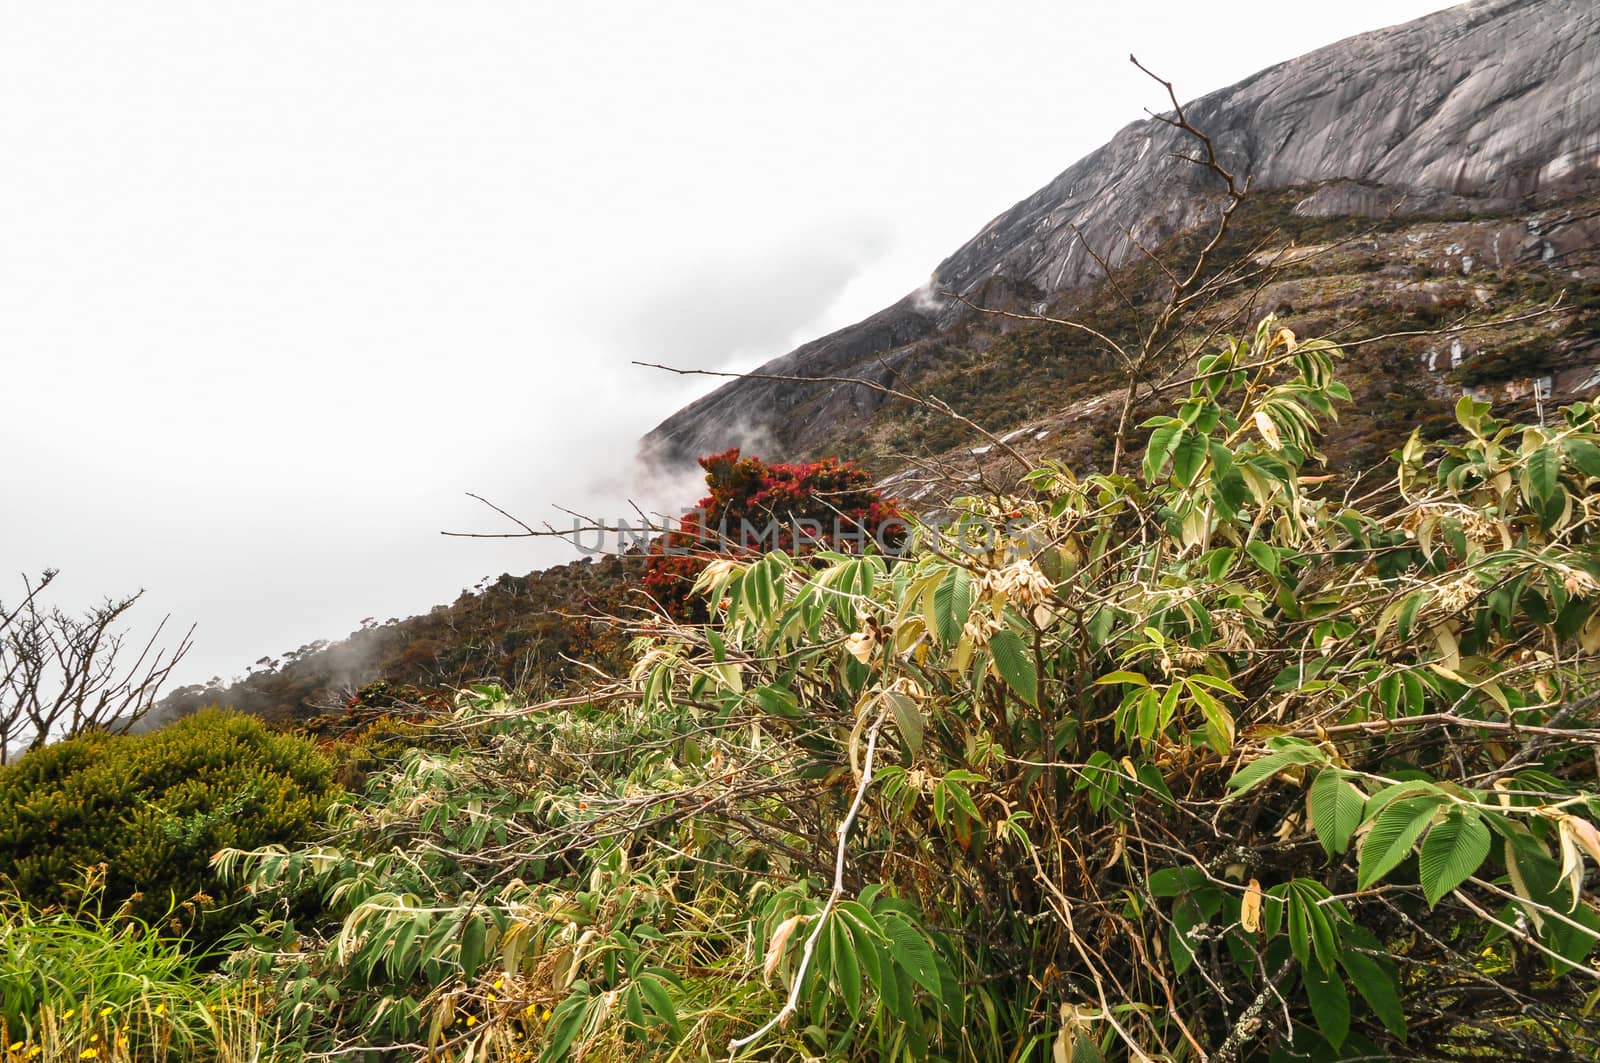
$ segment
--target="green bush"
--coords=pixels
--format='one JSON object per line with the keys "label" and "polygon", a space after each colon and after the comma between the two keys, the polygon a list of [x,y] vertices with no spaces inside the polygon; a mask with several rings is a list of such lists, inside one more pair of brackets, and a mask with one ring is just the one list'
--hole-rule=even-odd
{"label": "green bush", "polygon": [[275,733],[257,719],[214,708],[190,715],[156,732],[133,736],[87,735],[35,750],[0,771],[0,870],[23,899],[36,906],[73,905],[84,867],[106,864],[103,903],[109,907],[129,902],[134,915],[147,920],[164,919],[176,905],[191,917],[185,931],[199,928],[199,909],[182,904],[214,892],[208,861],[219,848],[289,842],[306,837],[335,791],[330,763],[306,739]]}

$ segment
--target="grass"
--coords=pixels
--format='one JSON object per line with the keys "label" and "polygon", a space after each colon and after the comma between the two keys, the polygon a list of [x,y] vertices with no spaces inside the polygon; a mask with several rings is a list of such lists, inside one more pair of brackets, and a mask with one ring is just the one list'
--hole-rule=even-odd
{"label": "grass", "polygon": [[263,1058],[264,1038],[257,987],[227,982],[205,971],[205,957],[188,954],[180,941],[161,935],[154,927],[121,911],[103,918],[95,914],[104,870],[88,870],[77,909],[36,909],[7,889],[0,896],[0,1063],[75,1060],[132,1063],[136,1060],[175,1059],[236,1063]]}

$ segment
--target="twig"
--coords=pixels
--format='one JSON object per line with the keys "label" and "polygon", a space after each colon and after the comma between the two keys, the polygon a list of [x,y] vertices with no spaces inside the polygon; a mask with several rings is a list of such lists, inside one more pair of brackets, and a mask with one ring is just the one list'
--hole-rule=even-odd
{"label": "twig", "polygon": [[1210,1063],[1231,1063],[1238,1058],[1245,1044],[1256,1037],[1261,1027],[1261,1016],[1276,993],[1276,986],[1290,973],[1294,960],[1292,956],[1285,960],[1274,975],[1269,979],[1255,998],[1244,1010],[1215,1054],[1210,1057]]}
{"label": "twig", "polygon": [[752,1034],[729,1042],[729,1060],[734,1059],[742,1048],[759,1040],[772,1030],[783,1023],[797,1011],[800,992],[818,940],[830,912],[844,892],[843,879],[850,828],[858,814],[873,776],[876,745],[887,711],[887,703],[880,707],[869,733],[862,774],[852,804],[839,827],[833,887],[805,943],[801,961],[794,976],[790,993],[782,1009]]}

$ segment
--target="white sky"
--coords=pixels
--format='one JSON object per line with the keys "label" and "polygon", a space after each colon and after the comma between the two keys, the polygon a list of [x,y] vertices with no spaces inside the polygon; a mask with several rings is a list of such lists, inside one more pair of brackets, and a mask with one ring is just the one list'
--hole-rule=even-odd
{"label": "white sky", "polygon": [[637,438],[704,386],[628,365],[632,357],[703,367],[748,366],[893,302],[985,223],[1164,99],[1125,59],[1131,50],[1192,98],[1338,38],[1449,6],[1434,0],[1351,0],[1333,5],[1066,2],[637,3],[297,0],[167,2],[0,0],[0,601],[17,598],[21,572],[58,566],[65,605],[148,587],[143,619],[198,623],[197,644],[177,682],[241,673],[252,659],[351,631],[362,618],[422,613],[487,575],[523,572],[576,555],[552,543],[449,540],[440,530],[503,530],[468,490],[537,522],[554,502],[621,517]]}

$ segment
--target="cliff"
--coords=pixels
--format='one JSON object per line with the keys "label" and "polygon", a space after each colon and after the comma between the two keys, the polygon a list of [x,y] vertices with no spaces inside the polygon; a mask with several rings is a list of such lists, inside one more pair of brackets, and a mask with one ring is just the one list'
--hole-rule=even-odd
{"label": "cliff", "polygon": [[[1494,216],[1560,202],[1600,175],[1600,7],[1588,0],[1479,0],[1402,25],[1359,35],[1273,67],[1184,106],[1189,119],[1211,137],[1223,162],[1256,190],[1299,189],[1293,212],[1300,217],[1380,217],[1388,214]],[[1162,121],[1147,119],[1125,127],[1111,141],[999,216],[936,268],[927,290],[913,293],[869,318],[780,356],[757,372],[778,376],[853,377],[888,383],[914,372],[971,321],[974,312],[962,301],[1014,309],[1043,309],[1103,278],[1097,257],[1116,269],[1215,216],[1217,178],[1182,158],[1194,143]],[[759,426],[789,453],[813,452],[842,438],[841,424],[877,410],[883,396],[849,384],[748,379],[731,382],[673,415],[644,438],[644,453],[659,460],[680,460],[737,442],[738,433]],[[1506,253],[1554,259],[1595,243],[1593,223],[1584,223],[1559,240],[1541,232]],[[930,298],[930,290],[962,298]]]}

